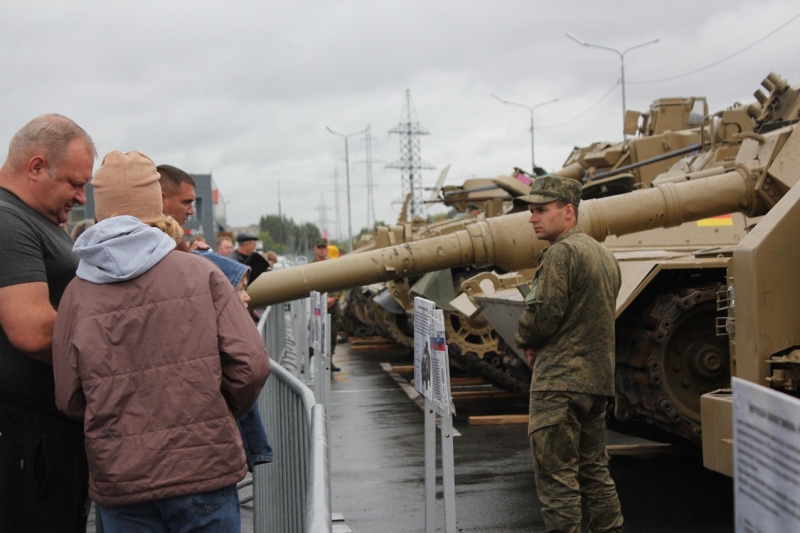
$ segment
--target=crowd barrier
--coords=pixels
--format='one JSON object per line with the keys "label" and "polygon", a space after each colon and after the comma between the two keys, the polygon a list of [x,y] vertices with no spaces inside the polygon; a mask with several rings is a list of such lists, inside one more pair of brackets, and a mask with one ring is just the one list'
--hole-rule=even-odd
{"label": "crowd barrier", "polygon": [[326,407],[318,403],[311,389],[296,376],[308,379],[307,325],[307,308],[305,302],[299,301],[288,305],[289,311],[282,304],[266,308],[258,326],[272,360],[272,374],[259,398],[259,407],[275,456],[273,463],[256,466],[253,476],[254,533],[328,533],[332,531],[330,504],[330,473]]}
{"label": "crowd barrier", "polygon": [[[255,533],[332,533],[330,493],[330,465],[326,406],[317,402],[313,392],[304,382],[310,383],[312,375],[308,367],[307,302],[300,300],[286,306],[282,304],[266,308],[259,323],[258,328],[271,359],[272,373],[258,399],[258,404],[267,434],[274,451],[274,462],[255,466],[252,478],[238,484],[239,490],[252,485],[254,495],[241,499],[241,504],[253,502],[253,529]],[[96,533],[104,533],[98,511],[96,517]]]}

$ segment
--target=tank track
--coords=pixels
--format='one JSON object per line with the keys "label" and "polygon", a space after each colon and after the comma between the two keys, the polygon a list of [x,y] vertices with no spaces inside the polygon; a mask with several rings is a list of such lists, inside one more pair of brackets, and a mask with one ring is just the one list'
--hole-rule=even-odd
{"label": "tank track", "polygon": [[654,424],[666,431],[700,443],[702,438],[700,422],[700,395],[730,385],[730,359],[727,339],[715,336],[716,294],[719,283],[708,286],[688,288],[660,296],[640,314],[637,327],[617,329],[616,371],[615,375],[616,395],[615,416],[620,420],[641,419]]}
{"label": "tank track", "polygon": [[382,331],[374,325],[375,319],[371,310],[372,303],[370,302],[369,297],[362,289],[353,289],[346,292],[343,313],[342,328],[350,335],[356,337],[366,337],[382,335]]}
{"label": "tank track", "polygon": [[[448,349],[451,365],[472,375],[480,376],[493,385],[503,389],[522,394],[528,394],[530,387],[530,371],[520,359],[513,354],[505,354],[504,359],[508,363],[498,366],[492,365],[488,360],[483,359],[473,352],[462,352],[460,345],[448,343]],[[528,373],[527,381],[525,377],[525,372],[520,366],[524,367]]]}

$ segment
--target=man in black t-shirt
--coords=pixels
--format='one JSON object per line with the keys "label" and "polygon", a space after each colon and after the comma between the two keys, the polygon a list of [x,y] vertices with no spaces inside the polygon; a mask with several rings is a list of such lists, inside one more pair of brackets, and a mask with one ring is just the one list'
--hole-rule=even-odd
{"label": "man in black t-shirt", "polygon": [[72,253],[72,241],[60,224],[67,222],[73,205],[86,203],[85,186],[91,180],[96,151],[89,135],[72,120],[52,113],[34,119],[15,134],[10,143],[8,156],[0,171],[0,302],[0,531],[50,532],[55,531],[86,531],[88,472],[85,457],[82,422],[71,420],[58,412],[55,406],[51,346],[56,310],[64,290],[75,274],[78,261]]}

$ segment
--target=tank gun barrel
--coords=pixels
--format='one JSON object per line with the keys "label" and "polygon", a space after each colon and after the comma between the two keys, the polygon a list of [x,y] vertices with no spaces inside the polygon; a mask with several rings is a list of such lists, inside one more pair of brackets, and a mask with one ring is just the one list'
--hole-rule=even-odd
{"label": "tank gun barrel", "polygon": [[454,196],[458,196],[467,195],[474,192],[481,192],[493,190],[500,188],[497,185],[493,184],[484,186],[458,190],[450,191],[444,193],[444,197],[447,198]]}
{"label": "tank gun barrel", "polygon": [[663,154],[605,172],[600,172],[591,177],[589,181],[593,181],[612,176],[631,170],[655,163],[681,155],[687,154],[700,149],[700,144],[693,144],[684,148]]}
{"label": "tank gun barrel", "polygon": [[[528,221],[530,216],[528,211],[484,220],[453,233],[430,239],[411,242],[358,254],[349,254],[338,259],[279,270],[260,277],[248,288],[252,307],[266,306],[305,297],[313,290],[322,292],[339,290],[461,266],[485,267],[494,265],[508,272],[534,266],[536,256],[546,243],[537,239]],[[741,211],[754,215],[758,214],[751,175],[745,167],[722,174],[680,183],[666,183],[660,186],[611,197],[581,202],[579,210],[579,224],[587,234],[602,242],[609,235],[622,235],[662,227],[672,227],[690,221]]]}
{"label": "tank gun barrel", "polygon": [[[496,196],[474,197],[467,197],[463,198],[453,197],[447,197],[443,199],[425,200],[423,203],[427,204],[440,203],[450,204],[456,202],[479,202],[499,199],[508,201],[514,199],[509,194],[504,196]],[[493,189],[498,189],[497,187],[493,187]],[[473,190],[468,192],[475,191]]]}

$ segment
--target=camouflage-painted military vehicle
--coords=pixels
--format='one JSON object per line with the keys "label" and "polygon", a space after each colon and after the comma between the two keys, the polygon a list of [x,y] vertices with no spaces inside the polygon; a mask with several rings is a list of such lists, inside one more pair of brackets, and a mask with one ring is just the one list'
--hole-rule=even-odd
{"label": "camouflage-painted military vehicle", "polygon": [[[617,303],[617,359],[615,416],[623,421],[638,417],[674,434],[702,443],[708,450],[707,466],[730,474],[725,457],[730,454],[730,403],[711,391],[728,386],[731,375],[795,394],[800,380],[800,307],[800,287],[793,273],[800,249],[793,241],[800,228],[800,139],[796,127],[800,112],[797,90],[772,73],[763,83],[771,94],[756,96],[760,102],[704,117],[701,143],[703,148],[652,179],[650,186],[625,194],[584,201],[580,207],[580,225],[588,234],[614,248],[623,269],[623,287]],[[470,266],[496,269],[510,274],[483,274],[464,283],[465,297],[493,324],[501,337],[509,340],[522,309],[519,288],[531,275],[537,253],[544,247],[529,228],[527,213],[515,213],[480,221],[447,235],[395,245],[341,258],[335,271],[315,264],[276,272],[268,284],[256,282],[249,289],[256,306],[302,298],[311,290],[333,290],[422,275],[428,272]],[[726,233],[730,246],[707,247],[707,233],[687,234],[687,223],[697,230],[711,228],[711,233]],[[714,434],[703,439],[704,429],[712,427]]]}
{"label": "camouflage-painted military vehicle", "polygon": [[[671,433],[700,442],[702,434],[701,419],[701,396],[709,391],[728,386],[730,361],[728,342],[715,333],[717,290],[726,285],[725,275],[733,251],[760,219],[733,213],[681,225],[672,229],[661,229],[606,239],[605,244],[617,255],[623,275],[623,285],[617,304],[617,398],[614,412],[619,420],[644,419]],[[706,126],[700,133],[705,147],[675,162],[671,168],[653,178],[650,183],[655,187],[713,176],[738,168],[772,163],[754,154],[764,144],[772,144],[772,156],[790,157],[784,144],[797,120],[800,107],[797,91],[774,73],[762,82],[770,92],[769,97],[757,91],[758,103],[733,108],[703,119]],[[470,298],[458,307],[466,314],[478,309],[497,330],[502,340],[505,370],[513,373],[511,385],[516,390],[525,391],[530,378],[529,368],[519,365],[522,356],[513,345],[513,333],[524,304],[519,288],[527,285],[534,272],[507,275],[487,273],[465,283],[464,292]],[[767,195],[774,199],[779,193],[768,185]],[[631,204],[627,210],[640,208]]]}

